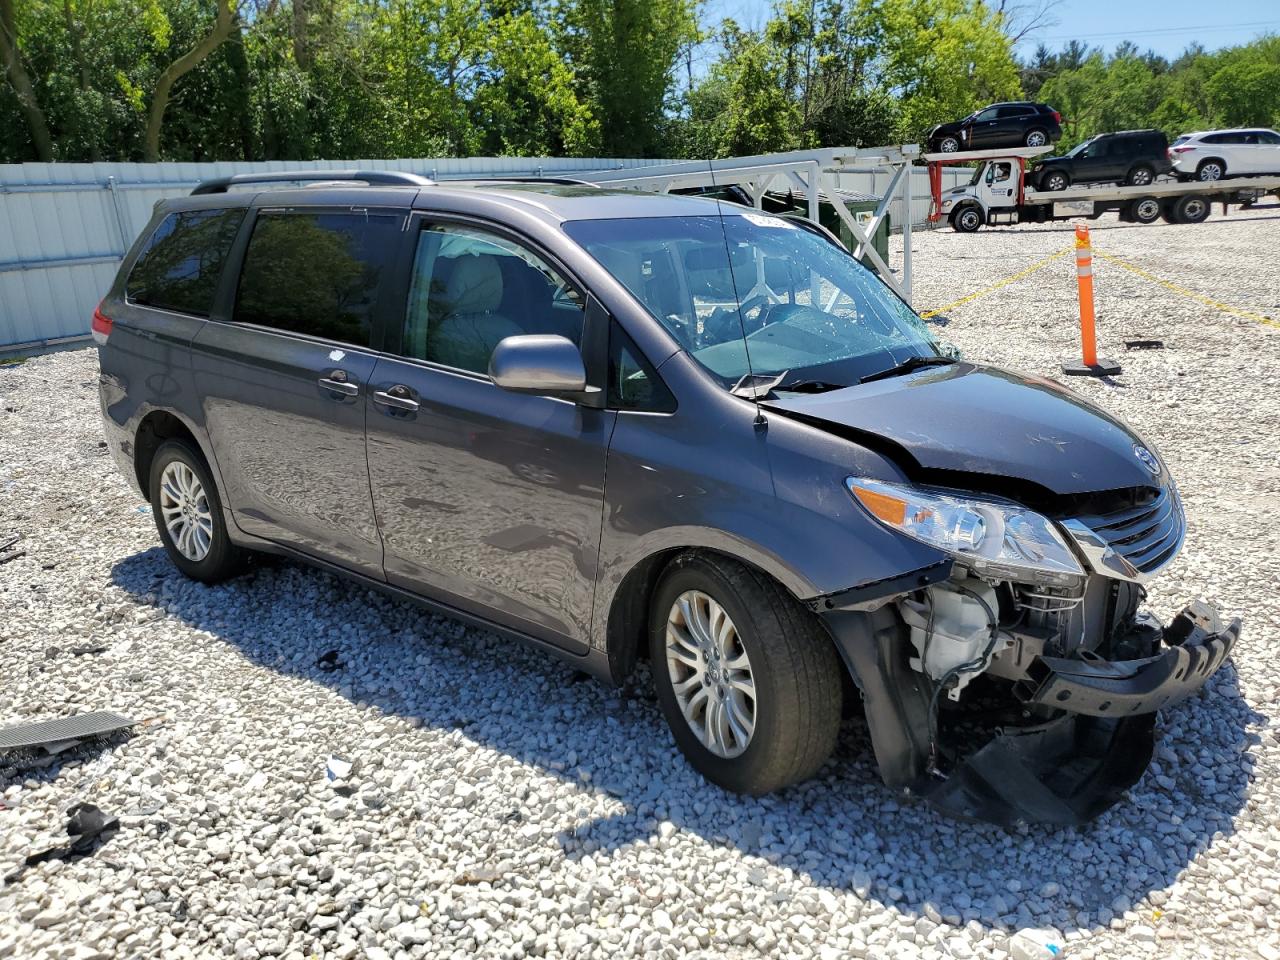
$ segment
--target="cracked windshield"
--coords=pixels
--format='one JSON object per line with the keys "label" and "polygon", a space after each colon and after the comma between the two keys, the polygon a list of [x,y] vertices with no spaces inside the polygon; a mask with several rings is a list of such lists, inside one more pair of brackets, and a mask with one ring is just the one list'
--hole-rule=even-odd
{"label": "cracked windshield", "polygon": [[725,211],[725,215],[582,221],[566,223],[565,230],[637,297],[696,360],[729,387],[742,387],[744,380],[768,380],[767,387],[778,391],[827,389],[846,386],[917,358],[937,358],[941,350],[921,319],[868,269],[825,238],[779,216]]}

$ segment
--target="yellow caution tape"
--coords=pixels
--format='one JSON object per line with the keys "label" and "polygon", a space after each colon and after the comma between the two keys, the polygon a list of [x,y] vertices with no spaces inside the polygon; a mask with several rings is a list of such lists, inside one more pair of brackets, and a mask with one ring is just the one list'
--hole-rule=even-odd
{"label": "yellow caution tape", "polygon": [[1094,254],[1136,275],[1171,291],[1195,300],[1205,305],[1223,312],[1272,326],[1280,327],[1280,320],[1275,319],[1258,313],[1238,308],[1214,299],[1156,276],[1113,255],[1108,254],[1094,248]]}
{"label": "yellow caution tape", "polygon": [[1052,254],[1033,264],[1027,268],[1001,280],[996,283],[936,309],[920,312],[920,317],[926,319],[932,317],[968,303],[988,294],[1019,281],[1072,252],[1075,249],[1072,245]]}

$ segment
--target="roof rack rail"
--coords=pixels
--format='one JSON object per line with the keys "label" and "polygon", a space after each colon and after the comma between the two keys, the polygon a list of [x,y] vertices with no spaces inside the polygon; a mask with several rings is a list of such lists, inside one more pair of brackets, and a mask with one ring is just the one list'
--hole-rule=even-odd
{"label": "roof rack rail", "polygon": [[601,187],[596,183],[587,179],[554,176],[548,177],[524,175],[494,175],[492,176],[466,176],[437,181],[440,185],[451,182],[490,183],[539,183],[551,185],[582,186]]}
{"label": "roof rack rail", "polygon": [[427,186],[435,184],[431,179],[414,174],[400,171],[325,170],[305,170],[239,174],[200,182],[193,191],[191,195],[200,195],[225,193],[233,186],[245,184],[261,184],[318,181],[345,181],[362,182],[369,185]]}

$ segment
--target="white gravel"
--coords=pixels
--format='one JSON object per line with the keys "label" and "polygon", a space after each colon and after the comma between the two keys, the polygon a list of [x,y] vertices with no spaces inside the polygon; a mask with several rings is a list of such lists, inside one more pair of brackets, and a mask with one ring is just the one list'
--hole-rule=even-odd
{"label": "white gravel", "polygon": [[[62,831],[67,807],[85,800],[121,816],[121,831],[89,858],[34,867],[0,892],[0,957],[580,957],[1009,957],[1018,931],[1043,928],[1075,958],[1280,956],[1280,669],[1272,649],[1280,620],[1277,528],[1280,329],[1222,314],[1101,262],[1097,274],[1101,351],[1125,363],[1115,381],[1072,383],[1139,428],[1170,462],[1185,497],[1191,530],[1184,554],[1154,585],[1151,604],[1166,617],[1197,595],[1246,620],[1235,661],[1202,694],[1163,717],[1156,764],[1126,800],[1086,829],[1017,831],[951,822],[882,788],[856,723],[820,779],[760,801],[729,796],[699,780],[676,754],[644,678],[621,692],[580,681],[555,661],[300,566],[270,562],[232,584],[210,589],[182,579],[161,554],[152,525],[99,444],[95,354],[87,349],[0,368],[0,535],[22,532],[26,555],[0,568],[0,723],[109,708],[146,721],[131,738],[25,774],[0,766],[0,875]],[[1095,245],[1160,276],[1248,310],[1280,318],[1280,208],[1192,227],[1097,225]],[[1052,376],[1075,349],[1074,271],[1070,258],[952,312],[946,334],[974,357]],[[916,236],[916,304],[937,306],[1015,272],[1070,242],[1069,226]],[[1124,337],[1164,338],[1166,351],[1125,353]],[[343,666],[325,673],[315,660],[335,648]],[[107,652],[75,657],[68,649],[92,641]]]}

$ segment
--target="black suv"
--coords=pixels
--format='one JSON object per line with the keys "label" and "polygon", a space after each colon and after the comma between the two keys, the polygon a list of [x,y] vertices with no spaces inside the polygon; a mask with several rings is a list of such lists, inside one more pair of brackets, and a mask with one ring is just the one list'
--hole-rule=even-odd
{"label": "black suv", "polygon": [[[1198,602],[1165,629],[1140,609],[1147,581],[1179,554],[1186,526],[1173,478],[1150,446],[1121,423],[1058,384],[949,357],[912,309],[823,231],[732,203],[549,183],[435,183],[402,173],[245,174],[160,204],[94,317],[106,443],[127,478],[151,503],[161,544],[180,571],[208,583],[236,574],[247,551],[285,554],[539,646],[604,679],[620,682],[645,658],[675,743],[704,776],[732,790],[762,794],[816,774],[831,753],[856,685],[883,780],[962,817],[1078,823],[1106,808],[1144,773],[1153,748],[1154,711],[1200,689],[1228,655],[1241,628]],[[270,180],[354,181],[269,190]]]}
{"label": "black suv", "polygon": [[935,126],[928,135],[927,144],[929,152],[940,153],[1007,147],[1042,147],[1056,141],[1061,136],[1061,114],[1045,103],[1022,101],[993,104],[959,121]]}
{"label": "black suv", "polygon": [[1073,183],[1113,182],[1134,185],[1147,185],[1172,170],[1166,134],[1158,130],[1136,130],[1101,134],[1083,142],[1062,156],[1039,159],[1031,165],[1029,180],[1034,189],[1042,191],[1058,191],[1067,189]]}

